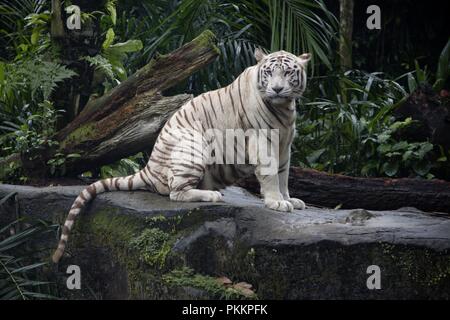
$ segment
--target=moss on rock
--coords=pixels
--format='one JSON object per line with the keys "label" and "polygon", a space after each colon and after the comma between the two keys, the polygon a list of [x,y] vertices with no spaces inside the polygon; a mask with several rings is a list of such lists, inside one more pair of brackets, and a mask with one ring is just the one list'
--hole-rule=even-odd
{"label": "moss on rock", "polygon": [[159,268],[163,268],[165,264],[166,259],[172,247],[169,234],[157,228],[147,228],[149,229],[144,229],[140,235],[130,240],[130,244],[131,248],[137,250],[138,253],[141,259],[151,266],[155,266]]}
{"label": "moss on rock", "polygon": [[258,299],[256,294],[249,296],[245,294],[240,290],[233,287],[223,285],[216,278],[209,276],[198,274],[192,269],[183,266],[182,268],[176,269],[162,276],[162,280],[169,286],[186,287],[191,287],[205,291],[211,298],[216,299]]}

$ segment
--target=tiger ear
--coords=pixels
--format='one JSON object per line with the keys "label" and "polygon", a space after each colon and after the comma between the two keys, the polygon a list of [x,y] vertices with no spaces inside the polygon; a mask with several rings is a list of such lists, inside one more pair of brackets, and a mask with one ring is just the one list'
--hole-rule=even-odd
{"label": "tiger ear", "polygon": [[298,59],[299,59],[301,64],[306,65],[311,58],[311,54],[309,53],[305,53],[303,54],[299,56],[298,55]]}
{"label": "tiger ear", "polygon": [[264,59],[266,55],[261,48],[256,48],[254,54],[255,58],[258,63],[263,59]]}

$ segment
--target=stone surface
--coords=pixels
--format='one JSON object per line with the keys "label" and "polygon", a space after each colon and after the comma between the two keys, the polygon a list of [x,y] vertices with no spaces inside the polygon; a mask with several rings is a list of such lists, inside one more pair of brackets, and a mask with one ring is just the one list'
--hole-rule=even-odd
{"label": "stone surface", "polygon": [[[394,211],[377,211],[360,209],[342,210],[314,208],[288,213],[275,212],[264,208],[260,199],[237,187],[232,187],[224,191],[225,204],[171,202],[165,197],[145,192],[115,192],[99,195],[81,216],[76,224],[67,252],[57,271],[57,281],[64,285],[64,267],[69,264],[79,264],[82,268],[87,289],[80,292],[70,292],[62,287],[62,294],[69,298],[138,298],[142,299],[219,298],[235,297],[236,292],[214,284],[214,278],[227,277],[235,283],[244,281],[253,285],[257,297],[273,299],[339,299],[450,298],[450,220],[447,215],[429,214],[413,208],[404,208]],[[77,194],[82,190],[82,186],[37,188],[21,186],[0,185],[0,197],[11,192],[18,192],[21,215],[62,222]],[[381,290],[368,290],[366,283],[369,276],[366,272],[369,265],[378,265],[381,271]],[[0,225],[13,218],[5,211],[0,217]],[[238,291],[237,297],[247,298]],[[56,244],[54,237],[48,242]]]}

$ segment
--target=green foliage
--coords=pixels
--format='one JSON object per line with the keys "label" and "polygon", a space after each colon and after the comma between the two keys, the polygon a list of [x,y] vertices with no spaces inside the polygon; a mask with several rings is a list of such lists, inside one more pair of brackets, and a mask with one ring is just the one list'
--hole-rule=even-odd
{"label": "green foliage", "polygon": [[[49,34],[50,16],[46,0],[29,0],[23,1],[7,0],[0,8],[7,18],[8,24],[1,24],[1,30],[6,33],[0,35],[0,42],[6,38],[6,47],[11,44],[14,50],[8,50],[15,53],[11,62],[0,62],[0,140],[2,144],[0,156],[15,152],[31,152],[33,148],[40,150],[54,145],[54,141],[48,138],[53,134],[57,115],[50,101],[52,94],[62,82],[76,75],[73,71],[58,63],[52,61],[54,57],[49,49],[51,45]],[[9,58],[6,54],[2,59]]]}
{"label": "green foliage", "polygon": [[343,75],[338,74],[315,78],[311,79],[309,91],[305,95],[305,100],[301,102],[297,128],[298,136],[294,143],[293,164],[311,167],[316,169],[343,173],[351,175],[376,176],[403,176],[416,175],[430,178],[429,171],[431,169],[430,156],[433,146],[429,142],[413,143],[398,139],[396,133],[413,122],[409,119],[402,122],[395,122],[391,116],[392,111],[405,100],[406,92],[397,82],[381,78],[377,73],[368,74],[356,71],[351,71]]}
{"label": "green foliage", "polygon": [[66,164],[69,159],[82,157],[81,156],[81,155],[76,153],[66,154],[62,154],[64,153],[57,152],[51,159],[47,161],[47,165],[49,165],[50,174],[53,176],[64,176],[66,173]]}
{"label": "green foliage", "polygon": [[115,77],[112,65],[111,65],[110,61],[103,56],[99,54],[95,56],[86,56],[82,58],[84,60],[88,62],[89,62],[90,66],[94,67],[96,71],[100,72],[102,74],[106,77],[106,79],[110,81],[114,81]]}
{"label": "green foliage", "polygon": [[109,14],[112,24],[115,25],[117,20],[116,4],[117,0],[108,0],[105,5],[105,7],[107,11]]}
{"label": "green foliage", "polygon": [[433,149],[433,145],[428,142],[410,142],[403,140],[398,141],[394,136],[396,132],[410,125],[412,122],[411,118],[408,118],[404,121],[399,121],[395,122],[381,132],[374,134],[362,140],[366,158],[364,166],[361,169],[361,174],[368,176],[377,176],[386,175],[391,177],[398,175],[411,175],[413,172],[418,176],[430,178],[434,177],[429,172],[432,166],[428,158],[429,154]]}
{"label": "green foliage", "polygon": [[[45,99],[43,102],[38,104],[38,108],[34,112],[28,111],[28,105],[24,106],[23,110],[26,114],[26,118],[18,118],[19,123],[5,122],[0,127],[0,129],[7,132],[0,136],[0,141],[2,141],[2,151],[7,154],[14,153],[19,153],[29,160],[33,160],[38,157],[40,152],[45,152],[46,150],[57,149],[60,144],[52,138],[56,132],[56,123],[59,110],[55,110],[52,103]],[[61,153],[56,153],[47,163],[49,167],[51,175],[59,175],[63,176],[65,173],[65,164],[66,160],[72,158],[81,156],[78,154],[70,154],[66,155]]]}
{"label": "green foliage", "polygon": [[2,59],[20,57],[26,55],[30,56],[34,54],[40,54],[51,43],[41,36],[45,29],[44,27],[48,22],[50,17],[49,8],[49,1],[43,0],[3,0],[0,6],[0,45],[5,51],[5,55]]}
{"label": "green foliage", "polygon": [[[247,67],[255,63],[253,53],[256,46],[271,51],[283,49],[298,54],[311,51],[313,58],[309,75],[321,74],[327,69],[327,75],[312,77],[299,110],[298,129],[299,135],[295,143],[292,163],[318,169],[355,175],[418,176],[432,178],[430,171],[439,163],[445,163],[449,157],[448,151],[426,142],[411,142],[400,139],[402,128],[415,124],[411,121],[395,122],[391,117],[392,111],[423,82],[432,83],[435,90],[443,90],[448,82],[450,40],[441,52],[435,73],[421,66],[423,57],[416,58],[414,70],[392,81],[379,73],[350,72],[343,75],[333,71],[337,21],[323,0],[239,0],[125,1],[107,0],[102,2],[102,11],[82,12],[82,22],[99,24],[101,34],[98,40],[100,51],[81,58],[80,62],[90,70],[95,69],[90,93],[101,95],[113,88],[160,52],[167,53],[193,39],[206,29],[212,30],[217,37],[220,56],[208,66],[166,93],[189,92],[198,93],[221,87],[231,82]],[[58,106],[52,106],[52,94],[62,82],[75,76],[74,72],[59,64],[49,61],[58,61],[58,50],[50,40],[50,0],[4,0],[0,6],[0,44],[7,50],[0,63],[0,157],[15,152],[33,155],[33,150],[58,149],[59,145],[53,140]],[[101,177],[122,176],[134,173],[146,163],[142,156],[128,158],[101,168]],[[52,174],[64,176],[67,158],[80,156],[76,154],[66,156],[57,152],[47,163]],[[372,40],[354,44],[355,51],[368,47]],[[356,65],[359,59],[367,59],[360,54],[354,56]],[[68,6],[72,3],[66,0],[62,6]]]}
{"label": "green foliage", "polygon": [[250,296],[245,294],[240,290],[234,287],[227,287],[223,285],[215,278],[208,276],[194,273],[194,270],[187,267],[183,267],[178,269],[173,270],[162,277],[164,282],[170,285],[181,287],[191,287],[200,289],[205,291],[215,299],[257,299],[257,295],[253,294]]}
{"label": "green foliage", "polygon": [[[42,150],[56,146],[57,142],[52,140],[52,137],[55,132],[56,113],[51,102],[47,100],[38,104],[38,109],[34,113],[26,112],[26,118],[22,119],[20,124],[6,122],[6,125],[0,127],[1,128],[12,133],[6,136],[12,139],[12,147],[4,147],[3,150],[13,149],[11,153],[18,152],[24,154],[30,154],[37,150]],[[25,106],[23,111],[27,111],[27,106]]]}
{"label": "green foliage", "polygon": [[[123,42],[115,43],[115,33],[114,29],[117,21],[116,2],[115,0],[110,0],[106,2],[105,7],[107,13],[101,12],[96,12],[100,15],[98,19],[100,21],[101,29],[104,30],[104,40],[102,44],[102,52],[94,56],[87,56],[80,58],[89,62],[90,66],[94,67],[97,73],[100,73],[100,78],[102,75],[105,79],[102,84],[104,89],[101,93],[103,94],[111,89],[127,78],[127,71],[123,63],[129,53],[140,51],[143,46],[141,40],[127,40]],[[92,19],[94,19],[95,15],[92,15]]]}
{"label": "green foliage", "polygon": [[127,76],[127,73],[123,65],[123,61],[125,60],[127,53],[137,52],[141,50],[143,46],[141,40],[129,40],[120,43],[110,44],[103,47],[104,53],[105,58],[109,61],[115,74],[117,75],[120,80],[125,80]]}
{"label": "green foliage", "polygon": [[[407,78],[407,85],[409,93],[413,92],[421,85],[426,83],[432,85],[433,89],[437,92],[443,89],[446,82],[449,78],[450,70],[450,38],[447,43],[443,49],[439,57],[437,64],[438,66],[436,72],[432,75],[426,66],[422,69],[419,64],[417,60],[414,61],[415,65],[415,70],[407,73],[401,76],[396,79],[397,81],[405,77]],[[434,82],[431,80],[434,78]]]}
{"label": "green foliage", "polygon": [[434,84],[433,85],[433,89],[436,91],[443,89],[445,82],[448,78],[450,73],[450,37],[447,43],[443,49],[440,55],[438,62],[438,67],[436,73],[436,80]]}
{"label": "green foliage", "polygon": [[[19,60],[9,63],[0,63],[0,140],[2,147],[0,151],[0,155],[7,155],[18,152],[32,160],[38,153],[58,147],[58,143],[52,138],[56,131],[56,121],[61,112],[54,108],[53,104],[50,100],[52,94],[62,82],[76,75],[73,71],[60,64],[44,60],[43,56],[36,56],[32,58],[21,56]],[[60,159],[50,160],[50,170],[52,174],[64,174],[61,156],[56,156]]]}
{"label": "green foliage", "polygon": [[51,14],[48,10],[41,13],[33,13],[29,15],[24,19],[27,23],[24,28],[31,30],[30,43],[23,43],[19,45],[20,52],[17,52],[16,60],[21,58],[23,56],[29,55],[40,54],[46,50],[51,45],[49,37],[42,37],[42,33],[48,33],[51,18]]}
{"label": "green foliage", "polygon": [[141,152],[136,155],[132,156],[120,160],[115,163],[108,165],[102,166],[100,169],[100,177],[103,179],[112,177],[127,176],[135,173],[139,171],[141,167],[145,165],[146,163]]}
{"label": "green foliage", "polygon": [[[299,54],[305,52],[313,52],[313,57],[315,56],[330,69],[332,68],[329,57],[330,51],[330,43],[334,36],[337,25],[337,20],[327,9],[325,4],[321,1],[287,0],[283,1],[273,0],[266,0],[264,2],[268,9],[271,24],[271,36],[270,51],[276,51],[282,49]],[[323,13],[321,18],[317,17],[317,13]],[[259,13],[264,16],[264,10]]]}
{"label": "green foliage", "polygon": [[271,50],[286,49],[298,54],[307,51],[317,54],[317,60],[330,66],[329,55],[331,57],[330,42],[335,32],[335,19],[321,0],[305,1],[301,0],[229,1],[184,0],[186,1],[143,1],[131,5],[119,3],[122,7],[122,14],[118,19],[117,36],[122,39],[137,38],[142,40],[144,46],[141,54],[132,54],[126,63],[134,70],[143,66],[158,52],[169,52],[194,38],[207,29],[212,30],[218,39],[218,44],[221,54],[215,62],[189,79],[186,85],[177,89],[193,91],[197,93],[221,87],[229,83],[247,67],[256,63],[253,56],[256,45]]}
{"label": "green foliage", "polygon": [[[0,300],[17,300],[40,299],[52,299],[56,298],[52,294],[52,288],[53,284],[47,281],[42,281],[43,275],[42,276],[43,267],[48,263],[42,262],[36,256],[36,252],[32,244],[48,235],[46,234],[55,232],[57,226],[48,224],[42,221],[24,227],[22,221],[18,220],[0,228]],[[6,201],[14,197],[14,192],[0,200],[0,209]]]}
{"label": "green foliage", "polygon": [[139,252],[142,259],[147,263],[152,266],[156,266],[160,268],[164,267],[165,261],[168,254],[171,248],[170,239],[170,235],[163,231],[158,228],[148,228],[143,231],[140,235],[130,241],[130,247],[135,250]]}
{"label": "green foliage", "polygon": [[28,112],[32,114],[40,108],[39,104],[50,98],[51,94],[57,87],[62,82],[76,75],[74,72],[61,65],[54,62],[45,61],[41,55],[36,57],[11,63],[0,63],[0,103],[1,107],[0,114],[0,124],[5,121],[14,122],[22,120]]}

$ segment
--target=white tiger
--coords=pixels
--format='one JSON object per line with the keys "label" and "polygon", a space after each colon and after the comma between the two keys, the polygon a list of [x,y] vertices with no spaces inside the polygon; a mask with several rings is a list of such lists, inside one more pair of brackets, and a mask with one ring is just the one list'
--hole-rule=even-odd
{"label": "white tiger", "polygon": [[[125,177],[111,178],[98,181],[90,185],[79,194],[72,206],[64,225],[59,245],[53,256],[53,261],[57,264],[63,253],[75,218],[84,206],[99,193],[116,190],[147,190],[168,196],[175,201],[203,201],[216,202],[222,200],[222,195],[218,190],[235,182],[239,179],[254,173],[259,181],[265,205],[270,209],[288,212],[295,208],[305,209],[304,201],[289,196],[288,183],[291,144],[294,136],[296,115],[295,99],[301,96],[306,86],[306,65],[310,58],[310,54],[294,55],[284,51],[280,51],[266,55],[259,49],[255,49],[257,64],[246,69],[236,80],[226,87],[199,95],[181,107],[165,125],[159,135],[147,165],[138,173]],[[259,152],[255,163],[230,164],[227,162],[209,163],[211,155],[206,151],[218,136],[206,137],[202,134],[211,129],[218,133],[230,130],[239,130],[257,129],[277,130],[278,138],[277,170],[271,174],[264,174]],[[246,143],[244,150],[231,146],[238,155],[244,153],[246,162],[251,155],[250,144]],[[230,151],[230,144],[225,141],[226,146],[224,154]],[[267,133],[266,138],[272,143],[271,139]]]}

